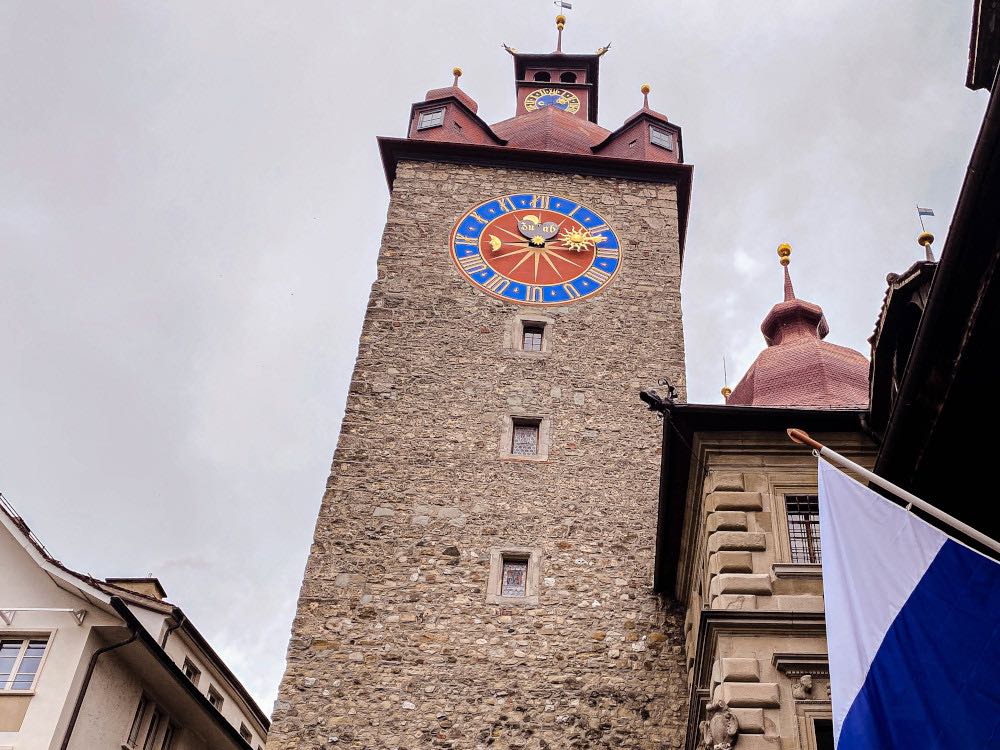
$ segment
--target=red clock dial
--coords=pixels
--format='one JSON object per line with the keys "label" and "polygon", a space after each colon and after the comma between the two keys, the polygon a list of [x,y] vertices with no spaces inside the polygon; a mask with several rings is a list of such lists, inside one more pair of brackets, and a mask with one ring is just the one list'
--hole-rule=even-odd
{"label": "red clock dial", "polygon": [[553,211],[542,209],[530,209],[504,214],[486,225],[480,236],[480,250],[483,260],[493,269],[508,279],[526,284],[549,285],[573,280],[584,274],[593,263],[597,244],[603,238],[568,217]]}

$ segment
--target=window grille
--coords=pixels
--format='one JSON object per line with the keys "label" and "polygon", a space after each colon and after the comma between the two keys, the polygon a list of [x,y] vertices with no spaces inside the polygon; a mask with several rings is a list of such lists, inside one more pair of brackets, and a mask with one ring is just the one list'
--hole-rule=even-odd
{"label": "window grille", "polygon": [[526,590],[528,561],[525,559],[507,559],[503,559],[501,586],[501,596],[522,597],[526,596]]}
{"label": "window grille", "polygon": [[511,453],[514,455],[538,455],[539,422],[536,420],[523,420],[515,419],[513,422],[513,433]]}
{"label": "window grille", "polygon": [[542,346],[544,330],[544,325],[538,324],[526,324],[523,326],[522,347],[523,351],[533,351],[538,352],[542,351]]}
{"label": "window grille", "polygon": [[818,496],[814,495],[791,495],[785,497],[785,504],[792,563],[821,563],[821,546],[819,530],[819,519]]}

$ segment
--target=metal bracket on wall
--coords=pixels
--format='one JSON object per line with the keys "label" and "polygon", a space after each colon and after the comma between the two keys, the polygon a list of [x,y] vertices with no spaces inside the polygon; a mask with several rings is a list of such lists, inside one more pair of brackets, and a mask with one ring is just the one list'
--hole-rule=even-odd
{"label": "metal bracket on wall", "polygon": [[64,612],[72,614],[78,625],[82,625],[87,614],[87,610],[83,609],[59,608],[20,608],[0,607],[0,617],[8,627],[12,625],[16,612]]}

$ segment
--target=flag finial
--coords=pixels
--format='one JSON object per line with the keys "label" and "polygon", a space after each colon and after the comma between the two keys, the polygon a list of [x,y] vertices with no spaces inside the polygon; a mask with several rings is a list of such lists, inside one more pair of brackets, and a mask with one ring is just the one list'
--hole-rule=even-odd
{"label": "flag finial", "polygon": [[732,389],[725,385],[721,390],[721,395],[723,396],[724,400],[728,401],[728,399],[732,393]]}
{"label": "flag finial", "polygon": [[455,66],[452,71],[454,78],[453,86],[457,87],[459,78],[462,76],[463,72],[461,67]]}
{"label": "flag finial", "polygon": [[644,109],[648,109],[649,104],[648,101],[648,96],[651,90],[650,84],[645,83],[641,85],[640,90],[644,97],[643,106]]}
{"label": "flag finial", "polygon": [[934,262],[934,255],[931,247],[934,240],[934,236],[931,232],[924,231],[918,236],[917,240],[918,244],[924,247],[927,261],[930,262]]}
{"label": "flag finial", "polygon": [[557,37],[557,45],[556,52],[562,52],[561,45],[562,47],[562,35],[566,22],[566,16],[560,13],[560,14],[556,16],[556,26],[558,34]]}

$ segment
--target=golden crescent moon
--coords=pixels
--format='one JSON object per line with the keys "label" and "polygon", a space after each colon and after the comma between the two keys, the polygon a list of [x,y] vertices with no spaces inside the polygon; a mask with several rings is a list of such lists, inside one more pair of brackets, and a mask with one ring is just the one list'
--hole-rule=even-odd
{"label": "golden crescent moon", "polygon": [[494,252],[498,251],[502,247],[502,242],[497,236],[490,234],[489,237],[489,242],[491,247]]}

